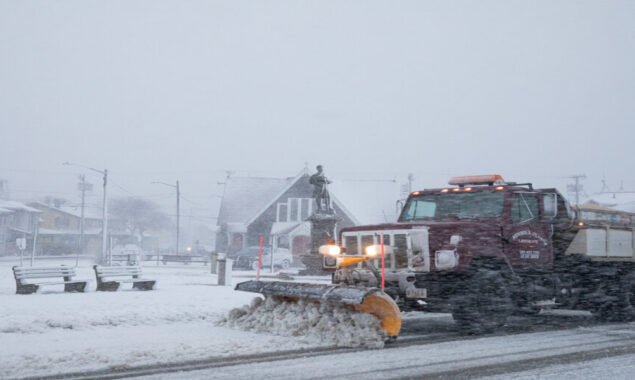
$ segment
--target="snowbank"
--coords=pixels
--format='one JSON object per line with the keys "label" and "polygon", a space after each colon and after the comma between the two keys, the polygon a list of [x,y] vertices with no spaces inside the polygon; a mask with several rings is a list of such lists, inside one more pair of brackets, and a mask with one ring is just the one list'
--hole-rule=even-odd
{"label": "snowbank", "polygon": [[287,302],[271,297],[264,299],[255,297],[250,304],[232,310],[223,318],[218,321],[218,325],[238,328],[249,331],[264,332],[284,336],[304,336],[307,340],[317,343],[326,344],[331,343],[336,346],[343,347],[359,347],[382,348],[387,337],[385,331],[381,328],[379,319],[372,315],[358,312],[347,306],[334,304],[309,302],[301,300],[297,302]]}

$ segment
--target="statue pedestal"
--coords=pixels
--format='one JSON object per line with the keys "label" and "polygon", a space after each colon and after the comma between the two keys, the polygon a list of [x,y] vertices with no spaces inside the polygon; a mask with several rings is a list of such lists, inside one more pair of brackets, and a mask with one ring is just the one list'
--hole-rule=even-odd
{"label": "statue pedestal", "polygon": [[302,262],[307,269],[300,271],[299,275],[321,275],[327,273],[322,269],[323,261],[323,257],[319,253],[319,247],[327,243],[328,240],[336,240],[336,224],[343,219],[336,215],[332,210],[328,211],[324,211],[320,210],[310,216],[307,220],[311,222],[311,242],[309,254],[302,256]]}

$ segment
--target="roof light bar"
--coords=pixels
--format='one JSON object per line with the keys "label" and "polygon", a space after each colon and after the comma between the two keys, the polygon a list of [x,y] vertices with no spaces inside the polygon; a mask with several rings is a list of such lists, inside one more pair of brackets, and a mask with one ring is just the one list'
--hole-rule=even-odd
{"label": "roof light bar", "polygon": [[492,185],[504,182],[502,176],[497,174],[492,174],[488,175],[461,176],[459,176],[450,178],[449,184],[452,185],[464,186],[470,184],[474,185],[475,184],[487,184]]}

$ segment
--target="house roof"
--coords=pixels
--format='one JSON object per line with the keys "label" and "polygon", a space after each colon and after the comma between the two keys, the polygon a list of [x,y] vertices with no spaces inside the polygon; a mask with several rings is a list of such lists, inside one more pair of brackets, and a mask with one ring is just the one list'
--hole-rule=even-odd
{"label": "house roof", "polygon": [[26,205],[26,204],[19,202],[16,201],[0,200],[0,208],[7,209],[12,211],[16,211],[20,210],[21,211],[34,212],[38,213],[42,211],[40,210]]}
{"label": "house roof", "polygon": [[[81,219],[81,205],[64,205],[59,207],[55,207],[41,202],[34,202],[29,204],[41,210],[45,208],[58,211]],[[102,209],[93,207],[89,205],[85,205],[84,210],[84,219],[91,219],[102,220]]]}
{"label": "house roof", "polygon": [[0,214],[4,214],[13,213],[13,211],[8,209],[2,208],[0,208]]}
{"label": "house roof", "polygon": [[605,193],[595,194],[583,202],[583,205],[588,204],[592,204],[607,207],[614,209],[628,212],[635,213],[635,193],[627,192],[616,192],[614,193]]}
{"label": "house roof", "polygon": [[224,196],[222,200],[218,218],[218,224],[233,223],[240,223],[247,225],[249,221],[256,216],[272,202],[275,201],[276,197],[293,182],[294,178],[286,178],[282,179],[278,178],[252,177],[234,177],[227,180]]}
{"label": "house roof", "polygon": [[[63,230],[47,229],[41,228],[38,230],[38,234],[43,235],[68,235],[72,236],[76,235],[80,235],[80,231],[76,230]],[[94,235],[98,236],[101,235],[101,229],[88,229],[84,231],[84,235]]]}
{"label": "house roof", "polygon": [[[394,222],[397,218],[396,203],[400,196],[400,187],[398,182],[394,180],[345,179],[341,180],[328,178],[333,181],[329,186],[329,191],[334,202],[356,223],[364,224]],[[242,224],[244,229],[268,208],[302,177],[307,174],[302,170],[296,177],[283,179],[275,178],[249,177],[235,177],[228,180],[225,196],[221,204],[218,220],[218,225],[225,224],[235,228],[236,224]]]}

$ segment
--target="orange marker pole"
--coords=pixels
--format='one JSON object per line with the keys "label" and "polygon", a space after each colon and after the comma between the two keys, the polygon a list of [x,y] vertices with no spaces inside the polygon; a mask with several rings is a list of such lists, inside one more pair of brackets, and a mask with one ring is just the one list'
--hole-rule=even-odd
{"label": "orange marker pole", "polygon": [[261,236],[260,239],[259,259],[258,262],[257,275],[256,279],[259,280],[259,277],[261,265],[262,260],[263,242],[263,236]]}
{"label": "orange marker pole", "polygon": [[385,285],[385,265],[384,246],[384,241],[383,232],[381,232],[380,237],[381,250],[382,264],[382,279],[381,286],[382,290],[384,289]]}

